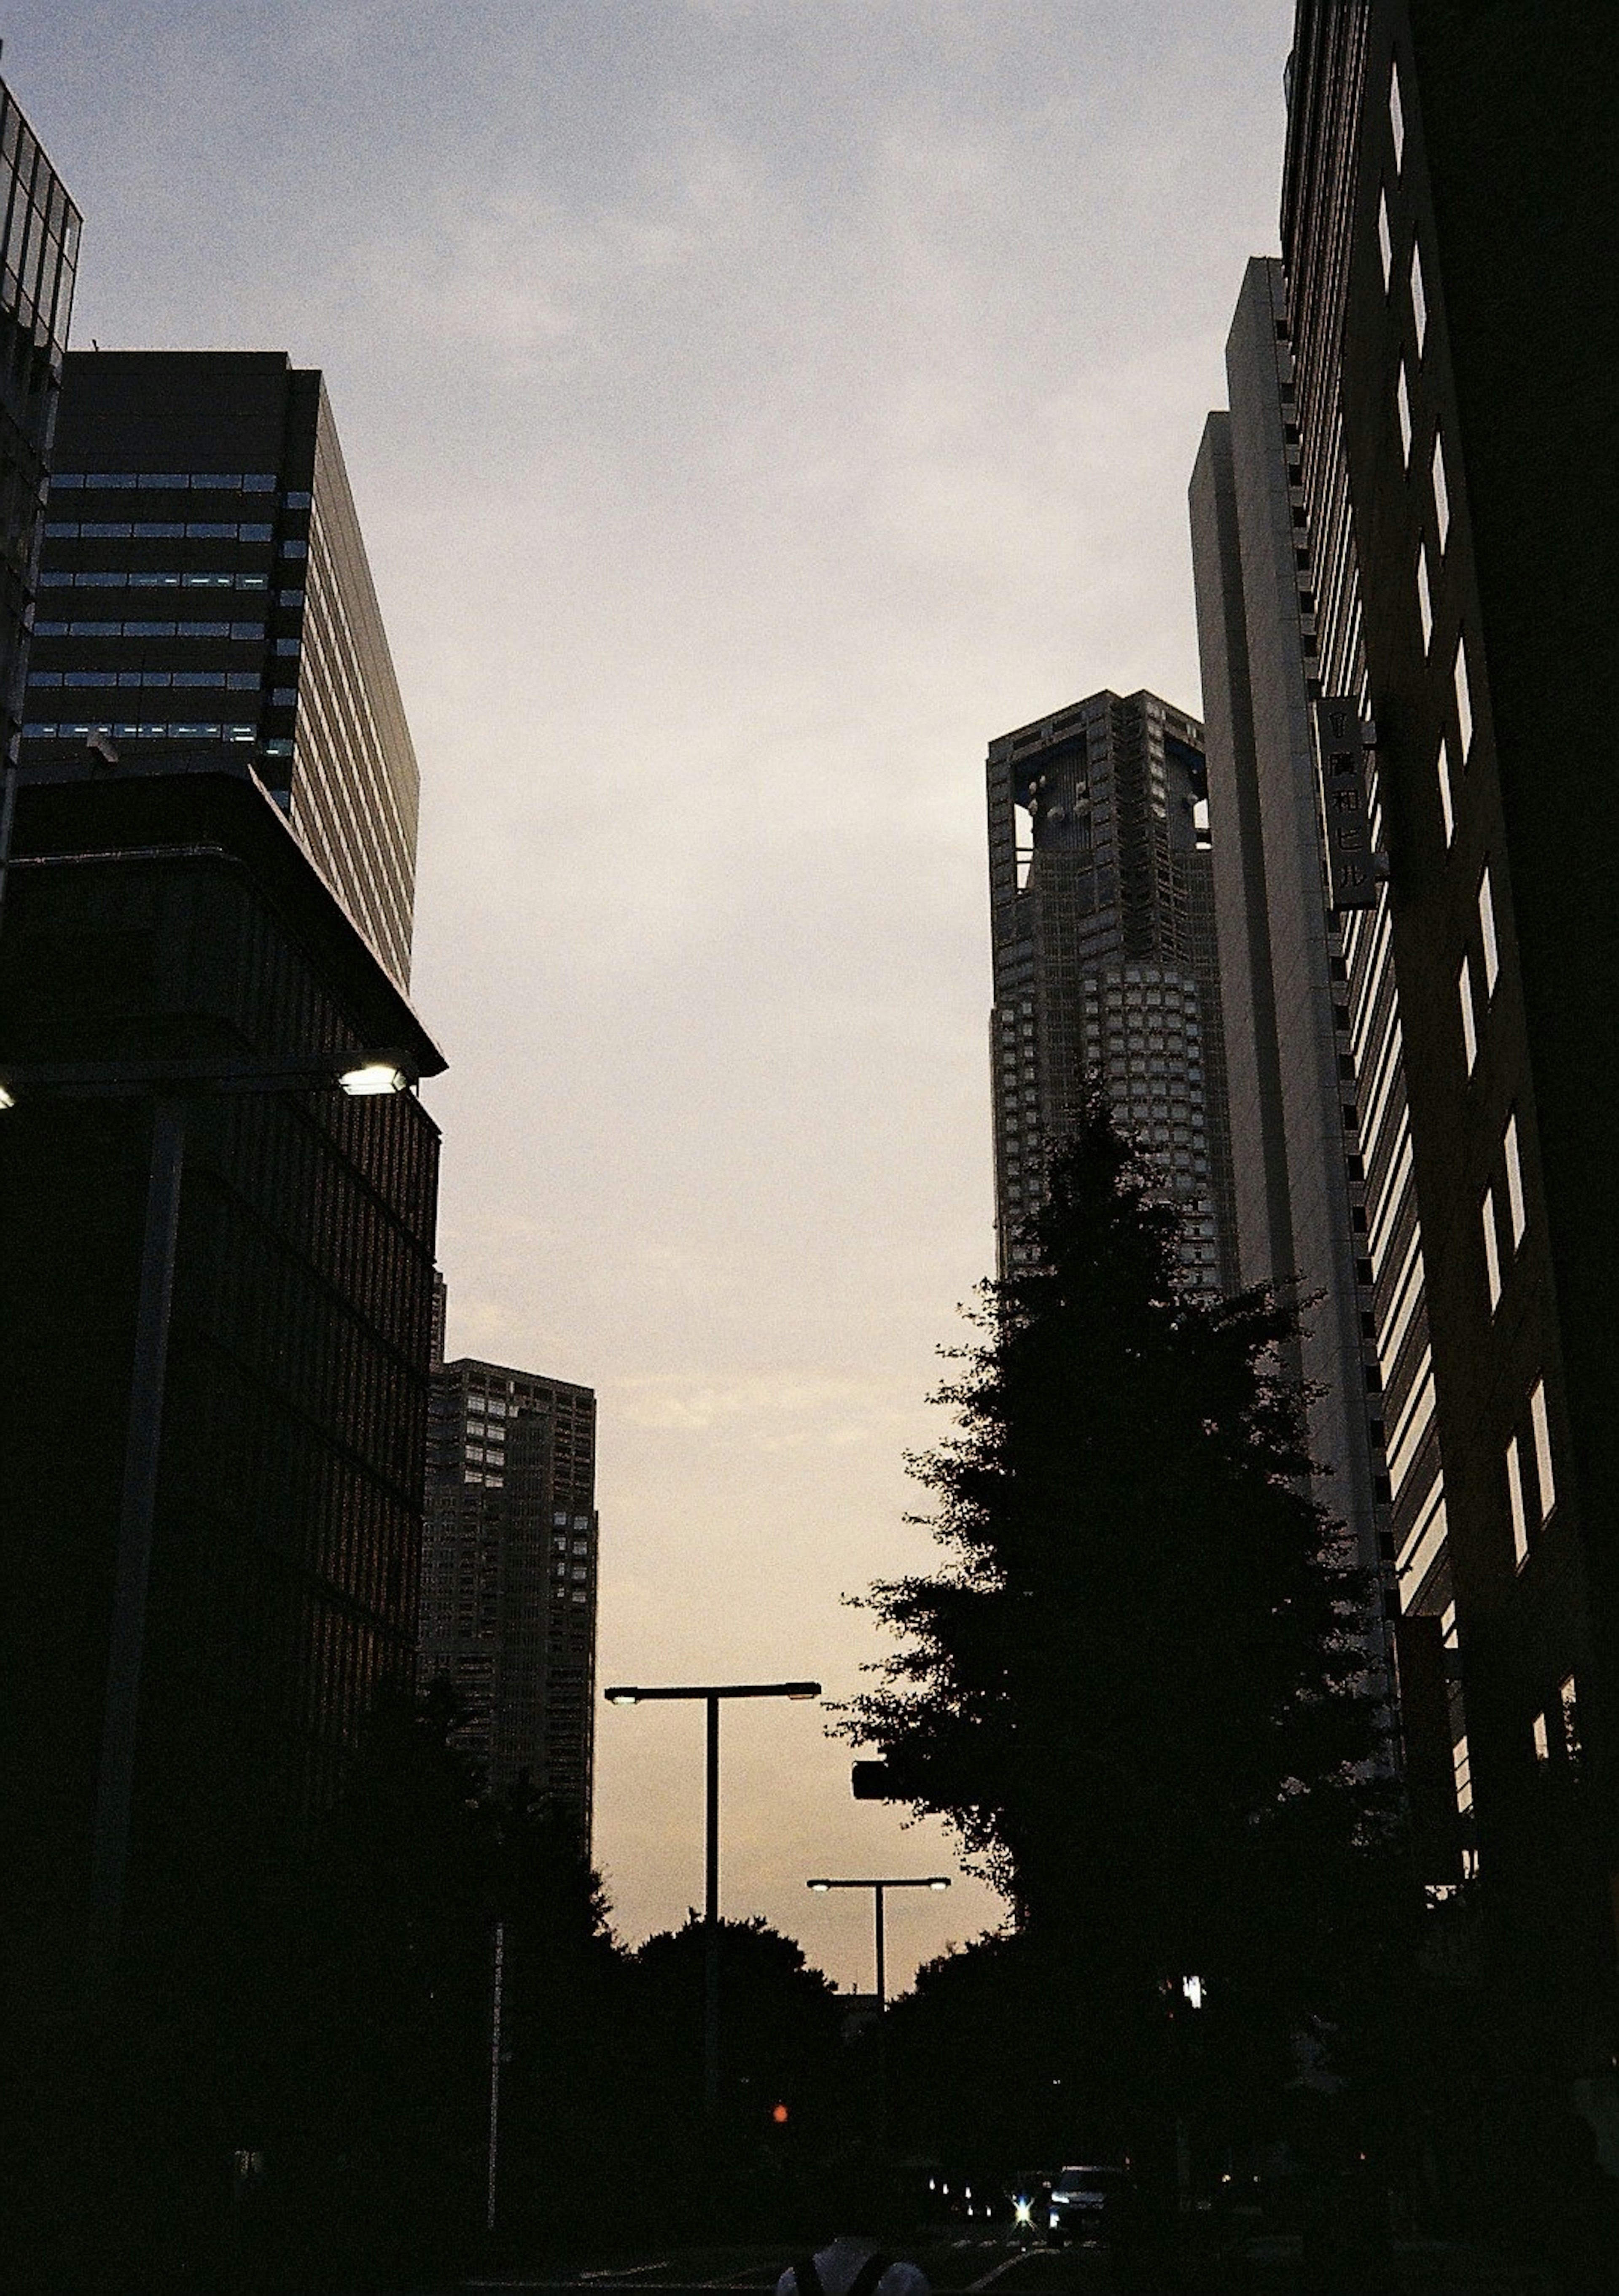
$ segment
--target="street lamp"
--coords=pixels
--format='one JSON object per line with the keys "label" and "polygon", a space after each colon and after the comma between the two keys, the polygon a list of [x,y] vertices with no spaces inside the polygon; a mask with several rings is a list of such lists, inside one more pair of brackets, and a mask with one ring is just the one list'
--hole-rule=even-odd
{"label": "street lamp", "polygon": [[146,1608],[154,1531],[187,1111],[192,1101],[215,1095],[339,1090],[354,1097],[398,1093],[413,1082],[421,1062],[390,1048],[316,1054],[209,1056],[152,1061],[5,1063],[0,1078],[0,1115],[44,1101],[139,1099],[151,1102],[152,1126],[109,1646],[108,1676],[91,1855],[91,1964],[97,1980],[110,1970],[119,1939],[133,1794]]}
{"label": "street lamp", "polygon": [[782,1698],[800,1702],[819,1698],[822,1689],[820,1682],[801,1680],[775,1683],[651,1686],[619,1685],[604,1689],[605,1702],[620,1707],[657,1701],[704,1702],[706,1707],[705,1957],[705,2109],[711,2117],[717,2107],[719,2067],[719,1703],[725,1699]]}
{"label": "street lamp", "polygon": [[870,1889],[874,1894],[876,1992],[879,2011],[886,2007],[886,1892],[893,1889],[912,1888],[944,1890],[953,1886],[949,1877],[936,1875],[922,1877],[839,1878],[818,1877],[806,1881],[808,1890],[819,1893],[842,1889]]}

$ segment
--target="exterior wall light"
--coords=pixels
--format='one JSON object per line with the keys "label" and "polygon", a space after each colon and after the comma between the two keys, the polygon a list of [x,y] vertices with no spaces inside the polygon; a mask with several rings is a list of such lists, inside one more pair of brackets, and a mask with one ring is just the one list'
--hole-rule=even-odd
{"label": "exterior wall light", "polygon": [[339,1081],[343,1093],[352,1097],[390,1095],[405,1090],[409,1080],[404,1071],[390,1062],[374,1061],[341,1073]]}

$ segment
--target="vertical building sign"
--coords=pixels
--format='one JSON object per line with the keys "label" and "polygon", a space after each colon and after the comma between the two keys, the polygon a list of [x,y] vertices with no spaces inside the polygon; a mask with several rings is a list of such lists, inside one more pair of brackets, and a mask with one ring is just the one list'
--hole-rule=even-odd
{"label": "vertical building sign", "polygon": [[1315,737],[1332,907],[1338,911],[1375,906],[1380,873],[1372,850],[1359,706],[1353,697],[1325,697],[1314,702]]}

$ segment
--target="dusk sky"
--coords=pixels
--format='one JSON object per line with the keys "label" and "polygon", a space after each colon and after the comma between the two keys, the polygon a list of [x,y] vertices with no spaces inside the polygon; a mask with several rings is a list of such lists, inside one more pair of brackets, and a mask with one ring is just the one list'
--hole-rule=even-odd
{"label": "dusk sky", "polygon": [[[439,1253],[450,1288],[450,1349],[591,1384],[600,1396],[601,1682],[814,1675],[846,1697],[884,1644],[844,1595],[930,1562],[903,1456],[948,1431],[927,1399],[992,1250],[983,753],[991,737],[1105,685],[1199,707],[1184,493],[1246,258],[1274,249],[1289,0],[22,0],[5,15],[4,71],[86,215],[75,345],[275,348],[325,371],[423,774],[413,1000],[452,1064],[424,1095],[446,1135]],[[849,1755],[811,1707],[756,1704],[726,1718],[724,1906],[788,1929],[843,1987],[871,1983],[864,1903],[805,1894],[810,1874],[956,1871],[945,1832],[849,1799]],[[597,1853],[626,1938],[679,1921],[701,1894],[701,1711],[599,1710]],[[999,1917],[988,1890],[964,1883],[892,1907],[891,1978]]]}

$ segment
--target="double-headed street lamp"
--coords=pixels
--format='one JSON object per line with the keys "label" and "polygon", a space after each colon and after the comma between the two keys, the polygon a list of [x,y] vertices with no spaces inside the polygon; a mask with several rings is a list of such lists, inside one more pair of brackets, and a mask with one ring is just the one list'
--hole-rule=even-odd
{"label": "double-headed street lamp", "polygon": [[838,1878],[819,1877],[807,1880],[806,1887],[816,1893],[845,1889],[871,1890],[874,1898],[876,1995],[880,2011],[886,2007],[886,1894],[889,1890],[910,1888],[944,1890],[953,1886],[949,1877],[937,1875],[922,1877]]}
{"label": "double-headed street lamp", "polygon": [[717,2106],[719,2071],[719,1719],[721,1701],[727,1699],[782,1698],[806,1702],[820,1697],[822,1685],[814,1680],[775,1683],[652,1686],[613,1685],[604,1691],[605,1702],[619,1707],[655,1701],[705,1702],[707,1712],[705,1875],[705,2108],[711,2117]]}

